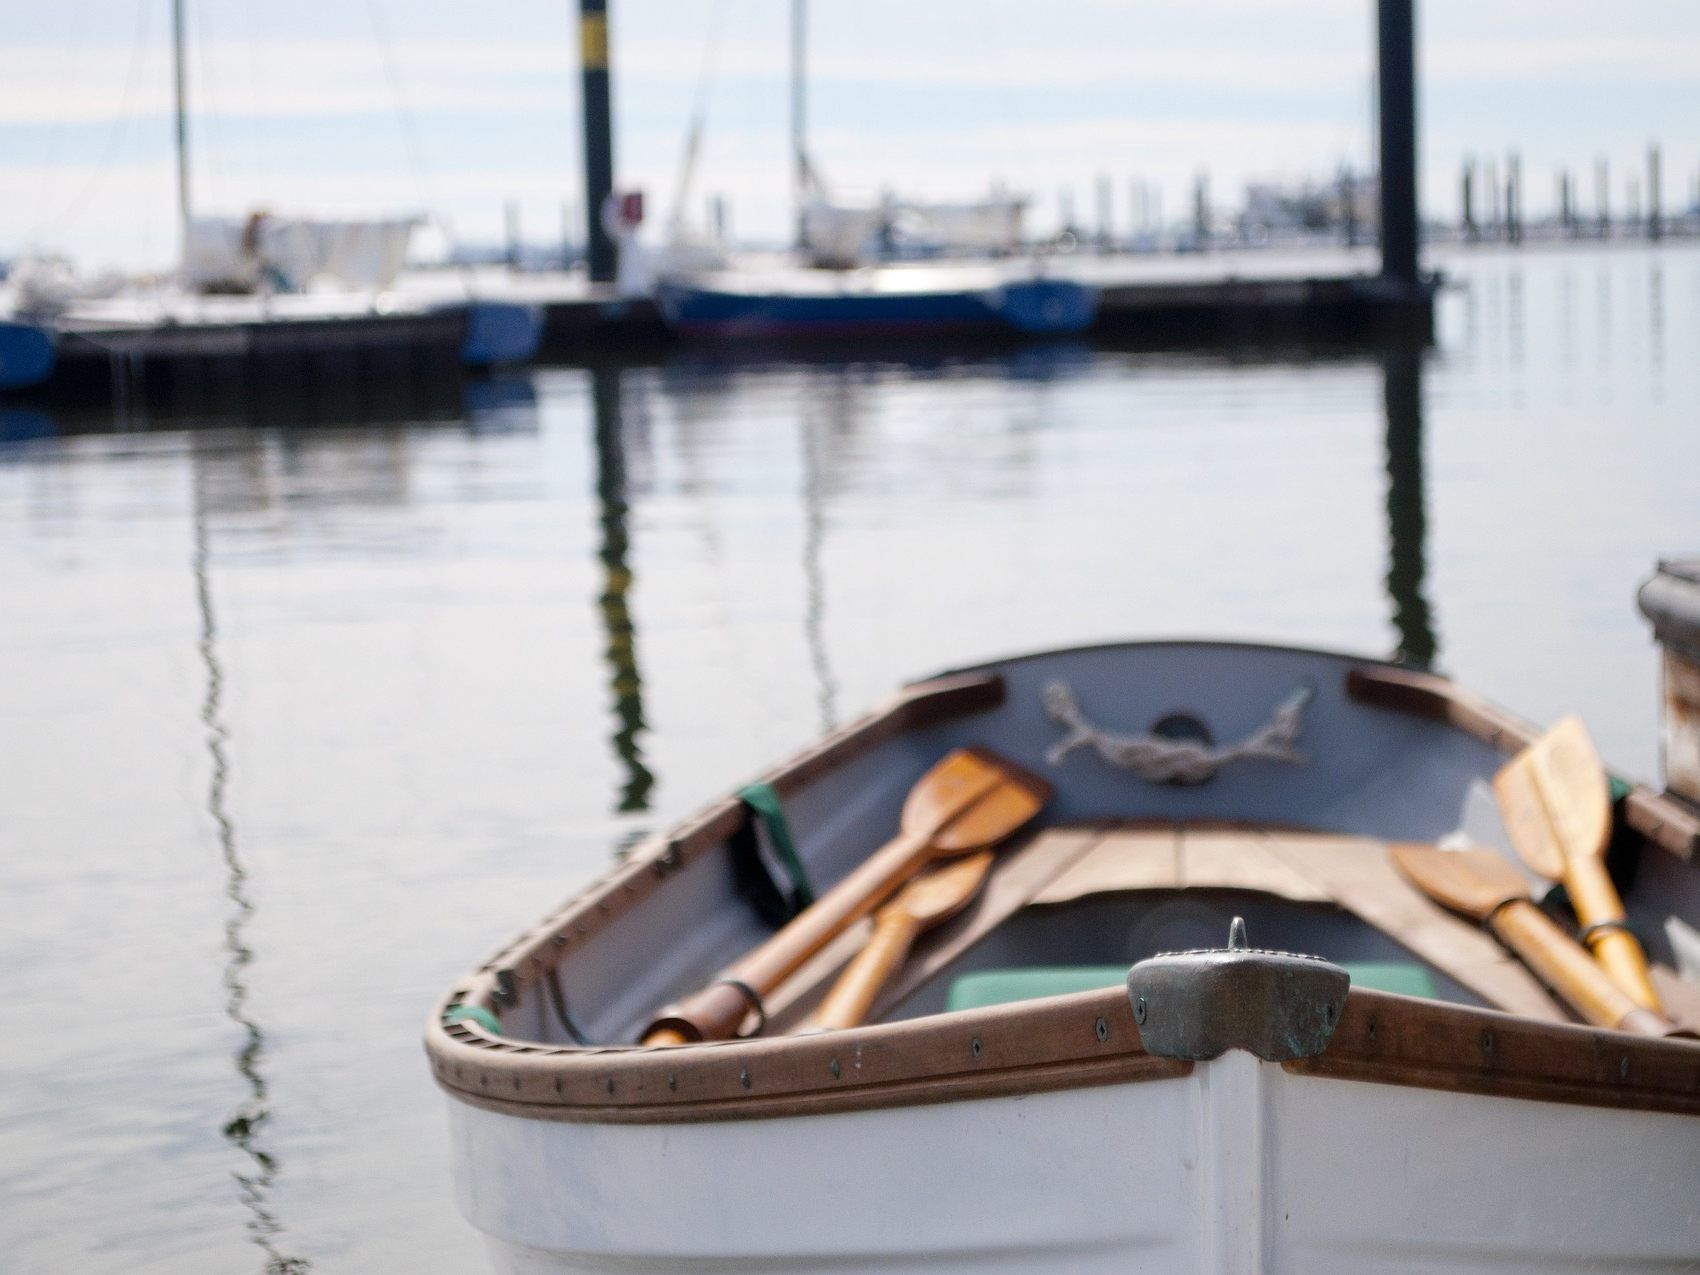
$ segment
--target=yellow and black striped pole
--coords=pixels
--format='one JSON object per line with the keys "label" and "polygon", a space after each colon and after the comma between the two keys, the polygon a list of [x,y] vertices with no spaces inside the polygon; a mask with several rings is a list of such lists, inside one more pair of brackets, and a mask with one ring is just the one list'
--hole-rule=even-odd
{"label": "yellow and black striped pole", "polygon": [[581,53],[587,262],[591,281],[612,282],[616,268],[616,245],[603,223],[602,210],[613,189],[613,155],[607,7],[607,0],[581,0]]}

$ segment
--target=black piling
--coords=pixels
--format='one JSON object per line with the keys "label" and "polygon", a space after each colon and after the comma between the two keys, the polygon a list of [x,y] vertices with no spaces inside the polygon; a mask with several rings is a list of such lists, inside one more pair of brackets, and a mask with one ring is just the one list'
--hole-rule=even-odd
{"label": "black piling", "polygon": [[1661,203],[1661,158],[1659,148],[1655,145],[1649,148],[1647,160],[1648,202],[1647,235],[1651,240],[1656,241],[1662,238],[1663,229]]}
{"label": "black piling", "polygon": [[1415,289],[1419,280],[1419,239],[1417,166],[1414,0],[1378,0],[1377,15],[1378,63],[1378,109],[1380,161],[1380,216],[1383,277]]}
{"label": "black piling", "polygon": [[1522,212],[1521,169],[1520,156],[1514,152],[1507,156],[1506,173],[1505,208],[1506,238],[1510,244],[1519,244],[1522,240]]}
{"label": "black piling", "polygon": [[1475,162],[1473,157],[1465,160],[1461,175],[1461,208],[1460,231],[1466,241],[1474,242],[1480,237],[1475,215],[1474,200]]}
{"label": "black piling", "polygon": [[1596,196],[1598,237],[1603,238],[1609,237],[1611,226],[1609,204],[1609,165],[1606,157],[1600,157],[1596,163]]}
{"label": "black piling", "polygon": [[586,252],[590,279],[595,282],[612,282],[616,269],[616,247],[602,220],[602,211],[613,190],[613,157],[610,77],[607,13],[607,0],[581,0],[581,20],[580,24],[585,180]]}
{"label": "black piling", "polygon": [[522,263],[520,212],[517,201],[510,200],[505,203],[504,214],[505,238],[505,255],[507,264],[510,269],[518,269]]}

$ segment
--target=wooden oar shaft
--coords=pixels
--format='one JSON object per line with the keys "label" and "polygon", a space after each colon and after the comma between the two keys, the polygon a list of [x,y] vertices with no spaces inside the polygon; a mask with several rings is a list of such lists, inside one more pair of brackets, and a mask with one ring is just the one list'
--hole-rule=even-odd
{"label": "wooden oar shaft", "polygon": [[920,930],[920,925],[913,915],[898,908],[889,908],[880,914],[868,942],[846,968],[815,1014],[812,1025],[822,1028],[837,1029],[855,1026],[864,1020],[874,1001],[892,973],[902,965]]}
{"label": "wooden oar shaft", "polygon": [[1564,881],[1573,908],[1587,935],[1587,942],[1597,960],[1616,984],[1641,1008],[1657,1013],[1662,1012],[1662,1005],[1652,984],[1645,954],[1636,938],[1626,930],[1616,927],[1625,920],[1625,912],[1619,895],[1603,861],[1594,856],[1571,856],[1565,864]]}
{"label": "wooden oar shaft", "polygon": [[729,968],[726,974],[764,992],[770,991],[845,929],[870,913],[932,857],[929,839],[923,835],[901,834],[847,874],[796,920]]}
{"label": "wooden oar shaft", "polygon": [[1675,1025],[1640,1007],[1604,974],[1588,953],[1529,900],[1514,900],[1497,909],[1488,921],[1491,930],[1527,964],[1547,985],[1560,995],[1587,1021],[1602,1026],[1658,1037],[1675,1032]]}
{"label": "wooden oar shaft", "polygon": [[[784,928],[724,971],[722,978],[663,1010],[660,1017],[642,1039],[645,1044],[681,1043],[694,1039],[726,1039],[734,1035],[752,1005],[738,983],[763,997],[849,926],[869,913],[926,862],[932,849],[927,834],[901,833],[860,864]],[[683,1040],[660,1039],[666,1032]]]}

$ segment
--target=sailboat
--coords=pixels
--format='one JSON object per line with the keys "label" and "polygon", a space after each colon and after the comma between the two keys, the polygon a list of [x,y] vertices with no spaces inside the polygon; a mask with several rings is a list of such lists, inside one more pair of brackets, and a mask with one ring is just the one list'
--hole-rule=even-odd
{"label": "sailboat", "polygon": [[393,372],[398,358],[438,367],[445,360],[476,368],[523,361],[535,356],[543,332],[540,308],[467,296],[450,300],[413,296],[393,289],[419,216],[358,221],[284,217],[258,209],[236,219],[198,216],[192,206],[184,0],[172,0],[175,180],[181,256],[175,275],[152,284],[86,289],[66,267],[43,288],[14,282],[11,300],[15,318],[0,328],[0,390],[39,386],[58,368],[99,366],[93,380],[144,378],[152,365],[201,366],[210,363],[322,360],[330,374],[341,375],[369,360],[374,369]]}
{"label": "sailboat", "polygon": [[781,273],[722,270],[661,276],[655,288],[656,303],[672,329],[689,337],[739,340],[1066,334],[1086,330],[1097,316],[1098,291],[1082,282],[1046,276],[1041,258],[1017,270],[994,262],[973,265],[869,266],[868,245],[906,218],[975,246],[1007,251],[1017,246],[1022,200],[997,192],[983,203],[950,205],[905,204],[889,200],[859,206],[834,200],[806,151],[805,0],[792,0],[791,107],[793,187],[798,257],[806,269]]}

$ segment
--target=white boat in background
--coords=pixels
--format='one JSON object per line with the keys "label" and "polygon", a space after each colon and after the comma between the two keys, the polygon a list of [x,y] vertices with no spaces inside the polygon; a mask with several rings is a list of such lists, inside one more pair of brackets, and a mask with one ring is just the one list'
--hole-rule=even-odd
{"label": "white boat in background", "polygon": [[[1534,729],[1442,678],[1370,660],[1290,648],[1186,641],[1115,645],[1006,659],[929,679],[647,843],[455,983],[428,1020],[429,1066],[449,1099],[458,1200],[503,1271],[1128,1272],[1693,1271],[1700,1248],[1700,1044],[1631,1011],[1591,1027],[1481,927],[1437,905],[1391,865],[1389,847],[1468,836],[1491,861],[1512,870],[1490,783]],[[913,823],[964,748],[988,750],[1044,810],[1002,847],[968,907],[920,936],[859,1027],[818,1030],[827,991],[876,951],[895,905],[839,931],[792,966],[760,965],[811,917],[839,908],[891,854],[940,836]],[[1700,1024],[1700,986],[1681,973],[1667,934],[1700,915],[1700,814],[1673,796],[1622,783],[1613,810],[1612,864],[1671,1017]],[[956,778],[942,790],[965,810],[1003,790]],[[774,935],[778,902],[802,903],[812,882],[817,903]]]}

